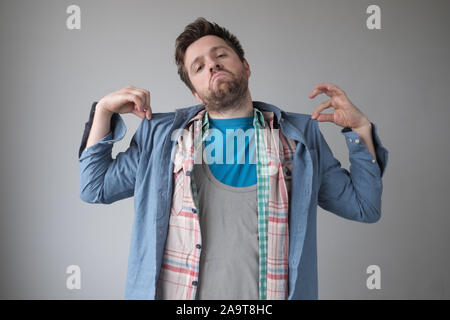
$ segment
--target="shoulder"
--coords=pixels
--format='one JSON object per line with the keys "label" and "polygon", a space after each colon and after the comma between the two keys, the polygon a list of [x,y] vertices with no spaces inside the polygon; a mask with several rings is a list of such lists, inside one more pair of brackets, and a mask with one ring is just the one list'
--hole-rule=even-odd
{"label": "shoulder", "polygon": [[316,119],[311,119],[311,114],[302,113],[296,112],[285,111],[284,109],[269,103],[261,101],[254,101],[254,105],[267,111],[270,111],[277,115],[278,120],[284,122],[284,131],[288,136],[295,137],[301,136],[305,141],[305,142],[310,148],[314,148],[319,140],[320,132],[318,123]]}
{"label": "shoulder", "polygon": [[143,118],[139,126],[138,131],[140,130],[144,133],[149,134],[154,131],[156,130],[158,131],[162,131],[170,129],[170,124],[173,123],[175,116],[175,112],[164,112],[162,113],[152,113],[152,116],[150,120]]}
{"label": "shoulder", "polygon": [[264,111],[272,112],[275,116],[278,121],[284,121],[290,126],[292,126],[299,130],[303,133],[313,129],[314,123],[316,120],[311,119],[311,114],[309,114],[294,112],[285,111],[284,108],[275,105],[267,102],[261,101],[253,101],[254,106]]}
{"label": "shoulder", "polygon": [[319,138],[321,133],[319,125],[317,119],[311,119],[311,114],[298,113],[292,112],[282,112],[284,121],[288,123],[297,129],[301,132],[304,138],[306,143],[313,149],[320,140]]}
{"label": "shoulder", "polygon": [[162,149],[162,143],[171,135],[172,129],[174,130],[183,125],[199,111],[203,108],[201,104],[192,106],[180,108],[176,108],[175,111],[169,112],[152,113],[152,118],[149,120],[143,118],[136,132],[137,138],[144,147],[146,149],[151,149],[161,147]]}
{"label": "shoulder", "polygon": [[175,112],[165,112],[161,113],[152,113],[152,117],[149,121],[145,116],[141,121],[135,133],[135,137],[139,146],[144,150],[151,150],[158,147],[162,147],[162,143],[163,143],[171,128],[175,117]]}
{"label": "shoulder", "polygon": [[307,130],[313,126],[314,126],[314,121],[316,120],[311,119],[311,115],[309,114],[291,112],[283,111],[282,114],[284,119],[294,125],[299,129],[303,131],[303,130]]}

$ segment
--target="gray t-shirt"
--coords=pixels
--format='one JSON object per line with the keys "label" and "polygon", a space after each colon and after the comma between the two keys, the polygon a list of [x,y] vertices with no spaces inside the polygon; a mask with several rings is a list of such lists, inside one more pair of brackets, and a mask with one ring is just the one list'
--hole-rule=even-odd
{"label": "gray t-shirt", "polygon": [[223,183],[215,178],[207,164],[203,162],[202,164],[194,164],[193,177],[198,189],[200,223],[202,238],[202,247],[197,294],[196,300],[236,299],[259,300],[259,247],[257,213],[257,184],[246,187],[234,187]]}

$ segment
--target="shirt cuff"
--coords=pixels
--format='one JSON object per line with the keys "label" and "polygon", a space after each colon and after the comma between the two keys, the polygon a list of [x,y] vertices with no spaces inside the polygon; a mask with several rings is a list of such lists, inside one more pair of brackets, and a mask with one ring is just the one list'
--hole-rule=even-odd
{"label": "shirt cuff", "polygon": [[363,155],[364,159],[370,160],[372,164],[378,164],[380,171],[381,177],[383,176],[388,160],[388,150],[383,147],[380,139],[377,133],[377,128],[375,124],[371,122],[372,134],[372,138],[377,159],[375,160],[357,133],[350,128],[345,128],[341,129],[341,133],[345,136],[347,145],[349,149],[350,155],[354,154]]}
{"label": "shirt cuff", "polygon": [[89,120],[85,123],[85,127],[82,138],[79,150],[79,156],[80,160],[83,154],[89,154],[102,153],[109,148],[112,149],[113,143],[118,141],[122,139],[125,135],[126,131],[126,127],[124,122],[122,118],[118,113],[114,113],[111,118],[110,128],[110,132],[104,137],[91,146],[85,151],[88,138],[90,133],[95,112],[95,109],[97,102],[93,102],[89,115]]}

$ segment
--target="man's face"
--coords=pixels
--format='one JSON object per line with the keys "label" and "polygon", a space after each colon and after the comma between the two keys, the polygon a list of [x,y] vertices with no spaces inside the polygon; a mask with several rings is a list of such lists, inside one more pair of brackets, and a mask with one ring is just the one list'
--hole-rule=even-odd
{"label": "man's face", "polygon": [[242,62],[234,50],[222,39],[216,36],[208,35],[197,40],[188,47],[185,53],[184,63],[190,79],[196,91],[191,92],[199,102],[206,105],[209,110],[218,111],[224,111],[229,107],[233,107],[246,97],[248,89],[248,79],[251,73],[247,61]]}

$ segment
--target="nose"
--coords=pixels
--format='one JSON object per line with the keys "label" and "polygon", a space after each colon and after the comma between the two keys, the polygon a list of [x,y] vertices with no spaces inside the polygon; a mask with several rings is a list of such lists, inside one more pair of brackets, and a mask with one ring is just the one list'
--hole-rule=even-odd
{"label": "nose", "polygon": [[[222,69],[221,68],[221,65],[217,63],[215,66],[217,69],[218,70]],[[211,70],[212,72],[212,67]]]}
{"label": "nose", "polygon": [[213,70],[216,70],[216,72],[222,69],[223,69],[220,63],[214,60],[210,60],[208,67],[209,67],[210,72],[213,72]]}

